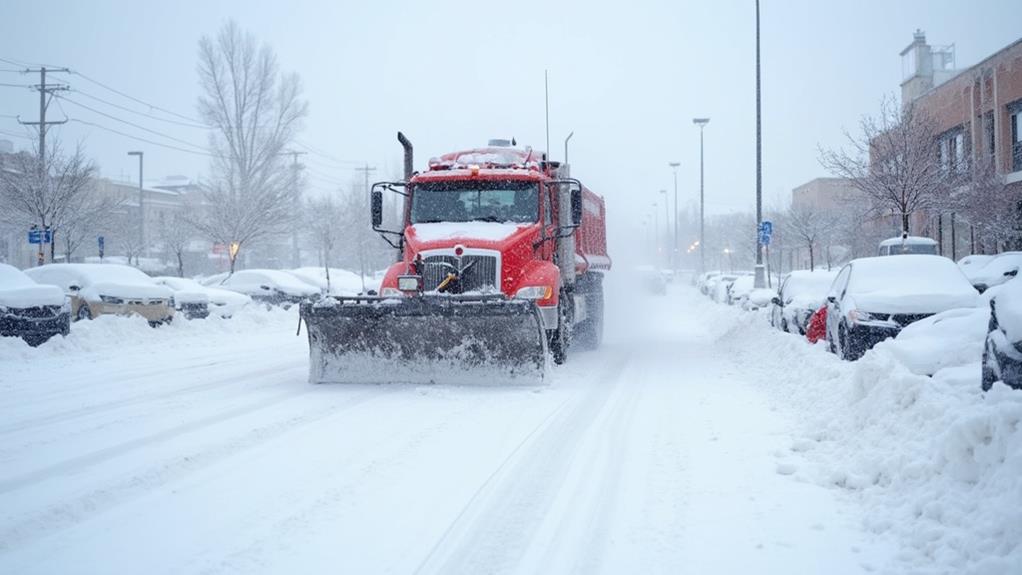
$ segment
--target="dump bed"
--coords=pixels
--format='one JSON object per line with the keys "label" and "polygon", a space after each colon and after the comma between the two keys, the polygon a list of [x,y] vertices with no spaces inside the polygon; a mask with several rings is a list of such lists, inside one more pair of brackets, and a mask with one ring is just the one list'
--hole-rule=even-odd
{"label": "dump bed", "polygon": [[582,273],[588,270],[609,270],[612,263],[607,253],[606,230],[606,211],[604,199],[583,186],[583,212],[582,223],[576,233],[575,243],[578,265],[578,272]]}

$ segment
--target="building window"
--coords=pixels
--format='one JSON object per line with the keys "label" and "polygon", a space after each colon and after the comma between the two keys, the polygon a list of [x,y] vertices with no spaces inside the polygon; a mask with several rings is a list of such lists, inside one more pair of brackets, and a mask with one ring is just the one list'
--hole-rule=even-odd
{"label": "building window", "polygon": [[1009,107],[1011,130],[1012,154],[1012,171],[1022,171],[1022,102],[1019,102]]}
{"label": "building window", "polygon": [[984,114],[983,119],[983,124],[984,140],[986,143],[985,153],[991,162],[996,154],[996,137],[995,133],[993,111]]}
{"label": "building window", "polygon": [[967,143],[964,131],[960,126],[951,130],[940,136],[938,142],[938,160],[941,170],[946,174],[962,174],[966,172],[968,168]]}

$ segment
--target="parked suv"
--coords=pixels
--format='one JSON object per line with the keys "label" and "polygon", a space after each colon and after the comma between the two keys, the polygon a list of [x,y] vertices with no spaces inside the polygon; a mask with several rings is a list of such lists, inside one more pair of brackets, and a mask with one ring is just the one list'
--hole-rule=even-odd
{"label": "parked suv", "polygon": [[40,285],[24,273],[10,265],[0,263],[0,337],[20,337],[31,346],[36,346],[58,334],[66,336],[69,332],[70,314],[70,307],[64,294],[60,289],[50,285]]}
{"label": "parked suv", "polygon": [[171,321],[174,314],[173,293],[169,288],[156,284],[154,280],[136,268],[115,264],[50,264],[26,270],[25,273],[38,282],[56,286],[71,297],[72,318],[76,320],[92,319],[104,314],[127,315],[139,314],[154,326]]}

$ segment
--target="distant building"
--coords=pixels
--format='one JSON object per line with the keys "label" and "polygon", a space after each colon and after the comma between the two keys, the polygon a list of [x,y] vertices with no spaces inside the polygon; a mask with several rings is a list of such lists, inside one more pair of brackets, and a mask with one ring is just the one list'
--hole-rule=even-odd
{"label": "distant building", "polygon": [[867,202],[863,197],[862,193],[854,187],[850,180],[844,178],[824,177],[814,179],[793,189],[792,194],[792,208],[797,209],[809,209],[826,211],[846,207],[850,204],[861,206],[864,210]]}

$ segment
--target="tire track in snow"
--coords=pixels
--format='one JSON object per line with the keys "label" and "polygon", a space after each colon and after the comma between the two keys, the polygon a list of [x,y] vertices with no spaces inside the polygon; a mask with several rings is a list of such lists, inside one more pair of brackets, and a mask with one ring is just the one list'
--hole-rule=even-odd
{"label": "tire track in snow", "polygon": [[[296,360],[291,357],[286,360],[268,364],[261,364],[257,367],[231,373],[203,383],[171,390],[161,393],[141,393],[125,398],[81,407],[0,426],[0,436],[15,434],[59,422],[64,423],[79,418],[91,416],[133,405],[154,403],[187,395],[233,385],[243,385],[249,376],[270,371],[275,371],[291,364],[293,370]],[[275,381],[253,387],[246,387],[246,391],[250,391],[280,385]],[[211,364],[202,368],[214,367],[221,368],[222,364]]]}
{"label": "tire track in snow", "polygon": [[[170,459],[152,463],[148,471],[131,475],[70,500],[57,503],[7,528],[0,531],[0,553],[9,550],[28,540],[79,524],[94,515],[202,469],[249,450],[283,435],[394,393],[398,388],[374,387],[345,400],[281,420],[254,428],[242,436],[198,452],[174,457]],[[199,428],[251,413],[273,404],[269,399],[225,415],[207,418],[169,430],[78,458],[63,462],[57,466],[82,466],[93,465],[122,453],[125,446],[135,449],[156,440],[165,441]],[[33,483],[29,476],[40,476],[45,471],[51,472],[52,466],[4,483],[0,493],[8,492]],[[301,392],[290,396],[295,397],[309,393],[311,388]],[[274,395],[275,405],[281,401]]]}
{"label": "tire track in snow", "polygon": [[604,371],[598,381],[583,384],[594,388],[569,407],[567,401],[523,438],[465,504],[417,567],[414,573],[462,573],[501,572],[513,570],[534,540],[536,528],[554,503],[554,498],[570,470],[577,446],[617,388],[622,385],[620,375],[631,359],[628,353]]}

